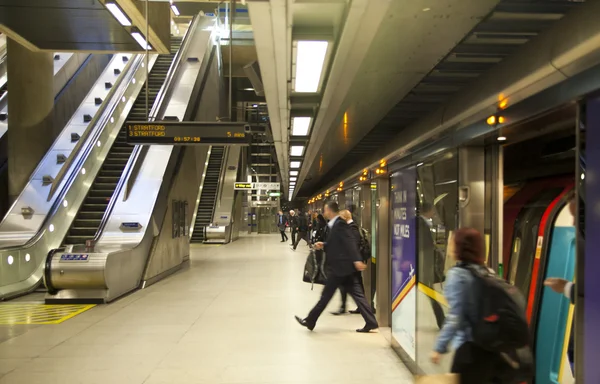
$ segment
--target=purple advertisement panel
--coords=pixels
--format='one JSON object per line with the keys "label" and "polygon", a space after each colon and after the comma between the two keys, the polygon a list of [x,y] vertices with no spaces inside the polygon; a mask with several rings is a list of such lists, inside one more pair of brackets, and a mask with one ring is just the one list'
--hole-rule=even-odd
{"label": "purple advertisement panel", "polygon": [[391,281],[392,287],[392,335],[408,355],[414,360],[416,359],[415,341],[416,327],[416,235],[416,168],[412,167],[392,174],[390,182],[391,188],[390,195],[392,230],[391,257],[392,277]]}

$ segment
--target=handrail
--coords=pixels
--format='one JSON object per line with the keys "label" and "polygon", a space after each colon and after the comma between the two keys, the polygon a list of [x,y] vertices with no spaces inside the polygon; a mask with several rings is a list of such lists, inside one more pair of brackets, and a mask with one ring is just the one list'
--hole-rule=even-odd
{"label": "handrail", "polygon": [[[91,151],[94,149],[93,140],[91,140],[90,145],[85,148],[83,153],[78,162],[74,165],[74,170],[68,174],[69,176],[66,180],[66,184],[61,190],[60,194],[55,200],[48,212],[36,234],[24,244],[11,247],[3,248],[0,247],[0,251],[11,251],[29,247],[36,243],[42,237],[45,232],[42,228],[46,228],[49,221],[62,205],[63,198],[70,188],[75,179],[80,174],[75,169],[79,169],[87,159]],[[103,115],[105,116],[100,123],[100,124],[105,126],[108,122],[115,109],[117,108],[119,101],[117,100],[109,111],[103,111]],[[128,79],[136,74],[135,68],[129,68],[128,72],[124,73],[123,82],[126,76]],[[135,57],[136,69],[139,64],[140,58]],[[123,84],[120,80],[114,88],[118,88]],[[97,135],[101,134],[101,129],[97,134]]]}
{"label": "handrail", "polygon": [[[167,74],[167,76],[157,96],[150,112],[148,118],[153,120],[157,115],[169,88],[165,86],[170,84],[177,71],[175,69],[179,67],[183,53],[181,52],[186,52],[191,40],[187,37],[191,30],[195,30],[196,27],[199,21],[199,17],[195,17],[186,31],[183,37],[181,46],[175,56]],[[130,194],[142,164],[149,149],[147,145],[137,145],[134,150],[130,159],[133,159],[133,164],[130,171],[128,173],[124,173],[126,180],[123,201],[127,200]],[[124,171],[127,171],[127,166]]]}
{"label": "handrail", "polygon": [[[81,136],[63,165],[60,169],[53,181],[46,201],[50,201],[66,174],[74,160],[77,156],[81,148],[87,140],[105,110],[115,93],[118,87],[122,82],[125,75],[119,77],[116,84],[113,85],[94,116]],[[131,67],[133,60],[129,60],[122,73],[127,73]]]}
{"label": "handrail", "polygon": [[[93,240],[94,242],[98,241],[106,226],[121,190],[127,186],[129,180],[133,174],[133,171],[139,160],[138,173],[148,149],[143,150],[144,145],[136,145],[125,167],[121,177],[111,198]],[[189,43],[188,35],[190,30],[197,25],[198,19],[196,16],[194,20],[184,35],[181,46],[175,56],[167,74],[165,81],[160,89],[156,99],[150,112],[151,117],[157,115],[163,107],[163,102],[166,95],[170,88],[175,75],[179,68],[179,64],[184,52],[188,49]],[[149,79],[149,72],[146,80],[148,85]],[[135,180],[130,184],[132,189]],[[130,193],[131,189],[123,192]]]}
{"label": "handrail", "polygon": [[[226,163],[229,155],[229,151],[230,147],[226,146],[224,149],[223,156],[221,160],[221,172],[219,178],[219,183],[217,189],[216,199],[215,203],[218,203],[219,207],[220,207],[223,190],[223,185],[225,181],[226,174],[226,170],[224,166]],[[215,214],[215,210],[213,207],[213,213],[212,222],[216,221],[214,216]]]}

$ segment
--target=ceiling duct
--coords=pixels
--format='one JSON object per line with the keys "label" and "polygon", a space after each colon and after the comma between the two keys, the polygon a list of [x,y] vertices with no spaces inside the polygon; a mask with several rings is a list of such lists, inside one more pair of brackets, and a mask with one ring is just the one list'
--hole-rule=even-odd
{"label": "ceiling duct", "polygon": [[253,62],[243,67],[244,72],[250,81],[252,85],[257,96],[265,96],[263,83],[262,83],[258,61]]}

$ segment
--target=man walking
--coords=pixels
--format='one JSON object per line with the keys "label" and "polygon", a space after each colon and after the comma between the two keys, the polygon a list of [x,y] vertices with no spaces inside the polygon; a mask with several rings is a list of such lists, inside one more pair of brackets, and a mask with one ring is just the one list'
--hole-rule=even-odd
{"label": "man walking", "polygon": [[315,243],[315,248],[325,250],[327,256],[326,261],[327,280],[320,299],[305,319],[295,316],[299,324],[311,330],[316,326],[316,322],[339,287],[343,287],[357,304],[358,308],[366,323],[363,328],[357,329],[358,333],[366,333],[378,328],[378,324],[370,306],[367,302],[355,271],[363,271],[366,267],[363,261],[350,227],[345,221],[339,218],[339,211],[338,204],[334,202],[328,202],[325,207],[325,216],[329,219],[327,239],[325,243],[321,242]]}
{"label": "man walking", "polygon": [[290,210],[289,224],[291,231],[291,237],[292,245],[295,244],[297,232],[298,220],[298,216],[297,218],[296,213],[294,210]]}
{"label": "man walking", "polygon": [[310,246],[310,242],[308,234],[309,229],[307,217],[303,212],[299,211],[296,221],[297,228],[297,233],[296,238],[292,245],[292,249],[295,251],[297,247],[300,242],[300,240],[304,240]]}
{"label": "man walking", "polygon": [[282,238],[281,242],[287,242],[288,238],[285,232],[286,230],[287,225],[288,221],[286,216],[285,216],[281,210],[278,212],[277,219],[277,226],[280,232]]}

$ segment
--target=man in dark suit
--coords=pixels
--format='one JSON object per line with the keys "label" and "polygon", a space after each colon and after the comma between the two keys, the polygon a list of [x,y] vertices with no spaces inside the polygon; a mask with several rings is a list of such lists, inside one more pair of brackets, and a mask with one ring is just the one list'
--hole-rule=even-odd
{"label": "man in dark suit", "polygon": [[287,242],[288,238],[285,232],[288,222],[287,216],[282,213],[281,209],[278,213],[277,218],[277,226],[280,232],[282,238],[281,242]]}
{"label": "man in dark suit", "polygon": [[336,202],[328,202],[325,207],[325,217],[330,219],[328,226],[327,241],[315,243],[315,249],[324,249],[326,254],[326,266],[327,280],[320,299],[304,320],[296,315],[296,320],[304,327],[313,330],[319,317],[325,309],[339,287],[343,287],[352,297],[357,304],[358,308],[366,323],[364,327],[356,331],[364,334],[378,328],[378,323],[365,297],[360,283],[355,272],[364,270],[366,266],[363,261],[350,227],[345,221],[339,218],[339,209]]}

